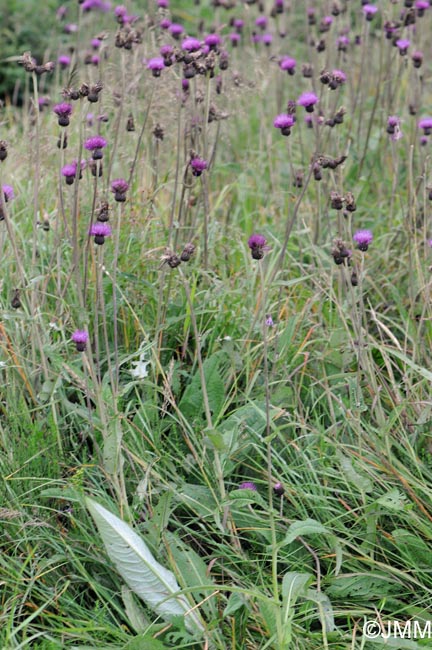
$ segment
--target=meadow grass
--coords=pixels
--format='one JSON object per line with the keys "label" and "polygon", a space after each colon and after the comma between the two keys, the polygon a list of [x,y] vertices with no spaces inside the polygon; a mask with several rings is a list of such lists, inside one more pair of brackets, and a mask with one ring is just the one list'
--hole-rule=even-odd
{"label": "meadow grass", "polygon": [[[432,10],[381,0],[376,13],[358,0],[314,3],[315,14],[300,2],[172,2],[169,9],[158,3],[126,3],[124,10],[103,11],[98,2],[68,3],[43,61],[23,57],[27,70],[19,107],[7,96],[1,115],[0,185],[12,187],[1,192],[0,250],[2,263],[0,340],[1,404],[0,431],[1,457],[0,648],[85,648],[347,649],[432,647],[431,634],[367,638],[364,621],[378,621],[383,633],[389,621],[429,631],[432,588],[431,333],[430,278],[432,185],[428,128],[418,128],[431,100],[430,36]],[[117,515],[139,534],[157,561],[174,573],[182,594],[201,622],[202,630],[193,632],[181,617],[165,620],[128,589],[86,506],[89,497]],[[150,62],[169,43],[174,48],[159,76]],[[63,101],[73,106],[67,127],[59,123],[53,107]],[[277,115],[296,115],[287,137],[273,123]],[[303,93],[314,91],[318,100],[312,112],[295,103]],[[107,141],[96,161],[87,141],[97,135]],[[206,53],[201,44],[214,31],[224,42]],[[69,55],[70,63],[45,72],[36,67]],[[202,42],[194,53],[180,48],[187,34]],[[281,69],[284,55],[297,59],[295,75]],[[185,27],[179,41],[169,33],[169,22]],[[114,195],[113,180],[125,179],[127,190]],[[410,39],[405,55],[399,39]]]}

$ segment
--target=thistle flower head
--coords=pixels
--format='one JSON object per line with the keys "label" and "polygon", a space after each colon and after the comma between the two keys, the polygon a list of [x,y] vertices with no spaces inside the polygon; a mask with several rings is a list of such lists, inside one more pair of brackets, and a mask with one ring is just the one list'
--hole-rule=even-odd
{"label": "thistle flower head", "polygon": [[82,352],[86,350],[87,343],[89,339],[89,336],[86,330],[75,330],[72,335],[71,339],[76,345],[76,351]]}
{"label": "thistle flower head", "polygon": [[129,187],[129,185],[127,181],[123,179],[114,179],[111,184],[111,188],[113,192],[126,193]]}
{"label": "thistle flower head", "polygon": [[160,22],[159,24],[160,28],[166,30],[170,27],[172,23],[171,22],[168,18],[163,18]]}
{"label": "thistle flower head", "polygon": [[360,251],[367,251],[369,245],[373,239],[373,233],[369,230],[365,229],[363,230],[359,230],[354,234],[353,239],[356,243]]}
{"label": "thistle flower head", "polygon": [[191,159],[190,164],[192,170],[192,174],[196,176],[200,176],[204,170],[208,169],[208,162],[204,159],[197,156],[196,156]]}
{"label": "thistle flower head", "polygon": [[84,145],[85,149],[90,150],[88,151],[93,151],[102,149],[106,147],[107,143],[106,140],[101,136],[97,135],[92,137],[91,137],[85,141]]}
{"label": "thistle flower head", "polygon": [[424,133],[424,135],[430,135],[432,131],[432,117],[427,117],[420,119],[418,123],[418,128],[423,129]]}
{"label": "thistle flower head", "polygon": [[303,92],[297,100],[297,104],[305,108],[307,112],[312,112],[315,104],[319,101],[317,95],[312,92]]}
{"label": "thistle flower head", "polygon": [[161,57],[156,57],[149,59],[147,62],[147,69],[151,70],[153,73],[158,72],[160,75],[160,71],[164,69],[165,67],[165,63],[163,58]]}
{"label": "thistle flower head", "polygon": [[372,20],[373,16],[378,12],[378,7],[372,4],[364,4],[362,8],[362,10],[367,20]]}
{"label": "thistle flower head", "polygon": [[173,38],[179,39],[184,30],[183,26],[177,23],[171,23],[171,24],[168,29]]}
{"label": "thistle flower head", "polygon": [[2,186],[2,190],[4,195],[4,198],[6,202],[13,200],[15,198],[14,191],[12,187],[13,186],[7,185],[6,184]]}
{"label": "thistle flower head", "polygon": [[247,243],[251,251],[252,258],[258,260],[262,259],[264,257],[264,253],[267,248],[267,243],[266,238],[262,235],[254,233],[250,236]]}
{"label": "thistle flower head", "polygon": [[281,70],[286,71],[290,74],[293,74],[295,70],[296,64],[297,64],[296,59],[293,58],[288,56],[285,56],[281,58],[279,62],[279,66]]}
{"label": "thistle flower head", "polygon": [[257,491],[257,487],[256,484],[250,481],[243,481],[238,487],[238,489],[242,489],[247,490]]}
{"label": "thistle flower head", "polygon": [[63,102],[55,105],[54,104],[53,111],[57,116],[62,117],[68,117],[71,115],[72,111],[72,105],[66,102]]}
{"label": "thistle flower head", "polygon": [[411,43],[409,39],[397,39],[395,44],[399,50],[400,54],[406,54],[407,51]]}
{"label": "thistle flower head", "polygon": [[182,49],[188,52],[194,52],[200,50],[201,46],[201,41],[198,39],[193,37],[189,37],[184,40],[183,40],[181,45]]}
{"label": "thistle flower head", "polygon": [[232,45],[235,47],[238,45],[241,40],[241,37],[239,33],[237,32],[231,32],[228,36],[229,40],[230,40]]}
{"label": "thistle flower head", "polygon": [[216,33],[212,33],[208,35],[207,35],[204,40],[205,44],[206,45],[211,49],[215,49],[220,45],[222,44],[222,39],[220,35]]}
{"label": "thistle flower head", "polygon": [[60,55],[57,60],[58,64],[63,68],[65,68],[69,66],[71,62],[71,57],[67,55]]}

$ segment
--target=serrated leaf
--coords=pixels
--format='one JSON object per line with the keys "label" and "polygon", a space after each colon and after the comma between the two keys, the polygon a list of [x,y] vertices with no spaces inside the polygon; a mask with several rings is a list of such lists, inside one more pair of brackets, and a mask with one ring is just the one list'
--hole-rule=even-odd
{"label": "serrated leaf", "polygon": [[[219,416],[225,400],[225,384],[222,378],[220,368],[222,358],[226,355],[219,352],[214,354],[208,359],[204,360],[203,366],[206,388],[210,409],[215,420]],[[197,417],[203,417],[204,411],[204,403],[200,371],[197,371],[185,391],[179,404],[179,408],[185,417],[189,419],[193,419]]]}
{"label": "serrated leaf", "polygon": [[168,621],[172,621],[174,617],[183,617],[187,628],[192,632],[202,632],[204,628],[195,611],[190,612],[190,605],[184,596],[178,594],[180,588],[173,573],[161,565],[154,557],[142,538],[124,521],[90,498],[86,498],[86,505],[96,524],[110,558],[127,585],[155,612]]}

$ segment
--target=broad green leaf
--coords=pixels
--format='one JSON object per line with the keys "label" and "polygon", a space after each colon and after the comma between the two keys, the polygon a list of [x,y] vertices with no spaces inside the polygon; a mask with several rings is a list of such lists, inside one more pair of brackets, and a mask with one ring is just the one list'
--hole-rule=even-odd
{"label": "broad green leaf", "polygon": [[305,595],[306,599],[315,603],[317,607],[323,627],[325,627],[326,632],[330,632],[335,629],[333,608],[330,600],[327,595],[322,592],[316,590],[312,590],[308,589]]}
{"label": "broad green leaf", "polygon": [[367,477],[358,473],[353,467],[352,460],[348,457],[339,452],[338,457],[343,473],[349,482],[354,485],[362,491],[367,492],[372,491],[373,487],[372,481]]}
{"label": "broad green leaf", "polygon": [[308,587],[314,579],[313,575],[309,573],[295,572],[288,572],[283,576],[282,588],[282,592],[284,604],[287,613],[289,609],[294,606],[299,596],[304,596]]}
{"label": "broad green leaf", "polygon": [[96,524],[110,558],[127,585],[154,611],[165,619],[169,621],[178,615],[184,617],[186,628],[193,632],[203,631],[203,626],[195,611],[190,612],[190,605],[184,596],[178,594],[180,589],[173,573],[165,568],[156,560],[143,540],[132,528],[118,517],[90,498],[86,498],[86,504]]}
{"label": "broad green leaf", "polygon": [[292,543],[297,537],[312,534],[329,534],[330,532],[327,528],[317,521],[312,519],[305,519],[307,520],[293,522],[289,527],[285,538],[282,543],[282,545],[286,545]]}

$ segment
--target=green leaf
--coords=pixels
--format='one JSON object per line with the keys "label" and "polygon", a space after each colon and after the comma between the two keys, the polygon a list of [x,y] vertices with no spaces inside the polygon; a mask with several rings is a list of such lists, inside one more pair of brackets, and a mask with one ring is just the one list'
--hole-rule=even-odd
{"label": "green leaf", "polygon": [[358,488],[362,491],[367,492],[371,492],[373,489],[373,484],[371,480],[367,477],[358,473],[354,468],[351,459],[338,451],[338,457],[343,473],[347,479],[350,483]]}
{"label": "green leaf", "polygon": [[170,621],[177,616],[184,617],[186,628],[193,632],[202,632],[204,628],[195,611],[190,612],[190,605],[184,596],[178,594],[180,589],[173,573],[158,563],[141,537],[137,535],[130,526],[92,499],[86,498],[86,504],[97,526],[109,556],[127,585],[154,611],[165,619]]}
{"label": "green leaf", "polygon": [[333,608],[330,600],[327,595],[316,590],[312,590],[308,589],[305,595],[306,599],[315,603],[317,607],[323,627],[327,633],[335,629]]}
{"label": "green leaf", "polygon": [[308,587],[314,579],[313,575],[309,573],[295,572],[288,572],[283,576],[282,589],[283,601],[287,613],[290,608],[294,606],[299,596],[304,596]]}
{"label": "green leaf", "polygon": [[[220,367],[222,359],[225,359],[225,353],[217,352],[203,362],[203,366],[206,388],[210,409],[215,421],[219,415],[225,402],[225,384],[221,375]],[[179,407],[184,416],[189,419],[193,419],[204,415],[204,404],[202,386],[200,372],[198,370],[187,387],[179,403]]]}
{"label": "green leaf", "polygon": [[329,534],[330,532],[327,528],[317,521],[312,519],[307,519],[303,521],[296,521],[292,523],[289,527],[288,531],[285,538],[282,543],[282,546],[289,544],[296,540],[297,537],[312,534]]}

